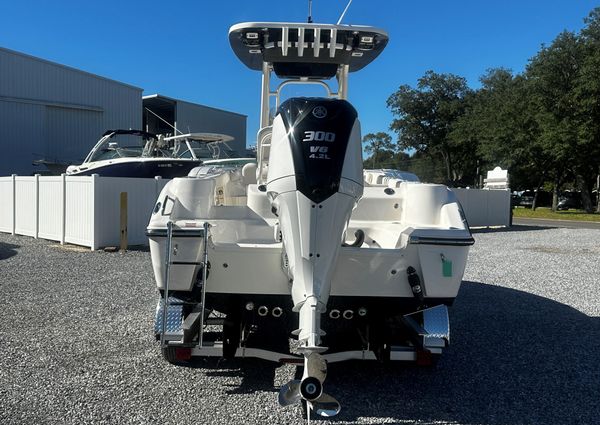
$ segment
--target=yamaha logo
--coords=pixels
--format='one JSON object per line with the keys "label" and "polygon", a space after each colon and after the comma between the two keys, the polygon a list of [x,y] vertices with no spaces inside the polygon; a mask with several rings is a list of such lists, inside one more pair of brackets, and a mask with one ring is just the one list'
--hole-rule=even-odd
{"label": "yamaha logo", "polygon": [[323,106],[316,106],[312,111],[313,116],[317,118],[321,119],[327,116],[327,109]]}

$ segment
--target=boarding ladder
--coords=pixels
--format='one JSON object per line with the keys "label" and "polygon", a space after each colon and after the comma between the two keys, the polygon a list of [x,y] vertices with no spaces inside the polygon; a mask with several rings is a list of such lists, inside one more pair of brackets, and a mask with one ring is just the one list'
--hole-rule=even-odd
{"label": "boarding ladder", "polygon": [[201,300],[199,307],[194,309],[182,323],[183,306],[186,302],[177,298],[169,296],[169,288],[170,268],[181,263],[172,261],[171,257],[172,251],[173,223],[170,219],[167,224],[167,235],[165,269],[164,291],[162,301],[159,305],[159,311],[157,311],[157,319],[162,315],[160,323],[160,328],[155,330],[160,332],[160,339],[161,347],[165,348],[169,345],[169,341],[178,340],[181,336],[181,343],[189,342],[187,337],[194,325],[199,319],[198,345],[202,348],[204,340],[206,282],[207,282],[209,262],[208,261],[208,239],[210,224],[204,221],[203,230],[200,236],[203,238],[203,250],[202,261],[194,264],[202,265],[202,277]]}

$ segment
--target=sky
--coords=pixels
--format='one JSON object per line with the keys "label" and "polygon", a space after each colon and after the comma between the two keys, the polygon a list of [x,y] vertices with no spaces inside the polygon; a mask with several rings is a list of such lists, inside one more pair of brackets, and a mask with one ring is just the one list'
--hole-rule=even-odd
{"label": "sky", "polygon": [[[227,36],[230,25],[241,22],[273,21],[306,22],[308,0],[253,1],[129,0],[78,1],[68,0],[0,0],[0,46],[63,64],[143,88],[146,95],[156,93],[248,115],[247,144],[254,145],[258,128],[260,99],[260,73],[248,69],[238,61],[229,46]],[[584,0],[505,0],[501,1],[441,0],[354,0],[342,23],[375,26],[389,31],[390,41],[385,51],[364,70],[349,75],[349,99],[358,111],[363,133],[388,131],[393,118],[385,100],[403,84],[413,85],[428,70],[443,73],[452,73],[465,77],[472,88],[479,87],[479,77],[489,68],[504,67],[520,73],[543,44],[549,44],[562,30],[579,31],[584,25],[583,20],[600,2]],[[313,0],[313,21],[320,23],[336,23],[348,0]]]}

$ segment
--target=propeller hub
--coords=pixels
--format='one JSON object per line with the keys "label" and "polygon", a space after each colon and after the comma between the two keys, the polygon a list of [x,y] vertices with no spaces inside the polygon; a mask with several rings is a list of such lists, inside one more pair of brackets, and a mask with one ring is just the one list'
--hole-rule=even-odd
{"label": "propeller hub", "polygon": [[321,396],[322,392],[322,384],[317,378],[313,377],[308,377],[303,379],[300,386],[300,393],[303,398],[309,401],[315,400]]}

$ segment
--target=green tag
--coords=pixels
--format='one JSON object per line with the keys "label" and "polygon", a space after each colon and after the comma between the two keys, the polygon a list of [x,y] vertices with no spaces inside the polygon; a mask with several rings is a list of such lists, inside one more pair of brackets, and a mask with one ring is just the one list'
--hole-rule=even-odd
{"label": "green tag", "polygon": [[442,258],[442,272],[444,277],[452,277],[452,261]]}

